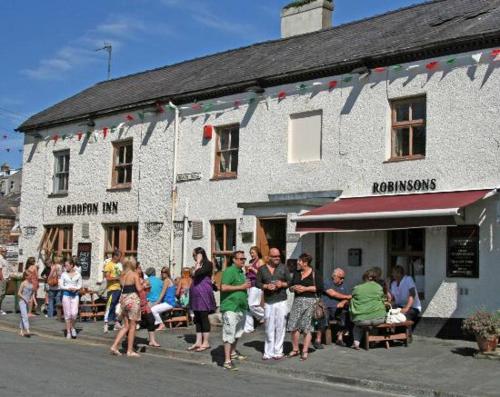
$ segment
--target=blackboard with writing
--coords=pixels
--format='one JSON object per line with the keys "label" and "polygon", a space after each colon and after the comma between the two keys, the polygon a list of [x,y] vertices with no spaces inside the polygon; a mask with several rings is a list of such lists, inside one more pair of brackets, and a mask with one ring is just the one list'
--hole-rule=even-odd
{"label": "blackboard with writing", "polygon": [[448,228],[447,245],[447,277],[475,278],[479,277],[479,225],[460,225],[460,226]]}
{"label": "blackboard with writing", "polygon": [[90,278],[91,266],[91,253],[92,243],[79,243],[77,253],[77,260],[81,268],[81,272],[82,278]]}

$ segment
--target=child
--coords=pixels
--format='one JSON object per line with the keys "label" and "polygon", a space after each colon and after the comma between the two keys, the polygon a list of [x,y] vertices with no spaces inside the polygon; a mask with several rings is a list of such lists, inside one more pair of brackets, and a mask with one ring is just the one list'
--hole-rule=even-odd
{"label": "child", "polygon": [[25,271],[23,274],[23,281],[22,281],[18,291],[19,305],[20,312],[21,316],[20,327],[20,336],[30,337],[29,322],[28,313],[28,309],[33,298],[34,289],[32,284],[28,278],[28,273]]}

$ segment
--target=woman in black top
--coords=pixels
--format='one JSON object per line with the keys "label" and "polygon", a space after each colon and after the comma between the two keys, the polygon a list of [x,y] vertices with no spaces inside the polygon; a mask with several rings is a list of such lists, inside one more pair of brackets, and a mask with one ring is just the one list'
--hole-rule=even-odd
{"label": "woman in black top", "polygon": [[314,306],[317,299],[317,294],[321,290],[315,286],[322,286],[322,277],[315,272],[311,267],[312,257],[308,254],[304,253],[299,256],[298,263],[299,271],[295,273],[292,280],[290,289],[294,294],[294,299],[288,323],[287,330],[291,332],[293,349],[291,353],[287,357],[294,357],[299,355],[299,341],[300,333],[304,333],[303,348],[301,356],[301,360],[306,360],[308,357],[308,352],[312,337],[311,333],[313,330],[312,318]]}

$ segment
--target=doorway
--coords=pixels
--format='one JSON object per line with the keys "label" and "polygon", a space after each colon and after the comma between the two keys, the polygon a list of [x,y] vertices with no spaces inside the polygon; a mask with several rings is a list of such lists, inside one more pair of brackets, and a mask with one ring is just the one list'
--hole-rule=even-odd
{"label": "doorway", "polygon": [[282,263],[285,263],[286,253],[286,235],[287,225],[286,218],[257,218],[257,246],[261,251],[263,258],[268,257],[270,248],[277,248],[280,250]]}

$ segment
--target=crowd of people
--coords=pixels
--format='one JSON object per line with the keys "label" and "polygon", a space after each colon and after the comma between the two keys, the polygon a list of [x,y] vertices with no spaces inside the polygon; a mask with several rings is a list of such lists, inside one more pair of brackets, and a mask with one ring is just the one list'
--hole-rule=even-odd
{"label": "crowd of people", "polygon": [[[363,326],[380,324],[386,322],[388,309],[397,306],[407,319],[414,320],[418,317],[421,307],[415,284],[400,265],[393,268],[391,281],[384,280],[380,267],[369,268],[363,275],[362,281],[349,292],[344,283],[346,272],[337,267],[328,279],[324,280],[321,274],[312,267],[313,259],[307,252],[300,255],[295,269],[290,269],[282,262],[280,250],[272,248],[264,261],[257,247],[251,247],[248,260],[244,251],[235,251],[231,257],[231,262],[222,273],[220,284],[214,282],[214,267],[203,248],[199,247],[193,251],[193,266],[184,268],[180,277],[173,279],[169,267],[163,267],[158,278],[155,267],[144,270],[134,257],[122,258],[122,253],[116,250],[103,266],[104,296],[106,307],[103,332],[118,331],[110,350],[113,355],[122,355],[119,349],[123,338],[127,338],[126,355],[130,357],[140,356],[134,349],[135,330],[141,326],[147,330],[151,347],[161,347],[154,335],[165,328],[163,316],[178,306],[188,310],[195,324],[196,338],[189,351],[200,352],[210,349],[210,315],[216,311],[215,291],[220,290],[220,311],[222,319],[222,339],[224,346],[224,369],[235,369],[235,361],[246,359],[237,349],[238,339],[245,333],[250,333],[262,323],[265,329],[263,360],[277,360],[296,357],[307,361],[311,345],[317,350],[323,348],[322,339],[332,320],[336,323],[335,343],[359,350]],[[54,317],[56,306],[61,302],[66,326],[66,339],[77,338],[75,324],[79,311],[79,302],[90,292],[82,287],[82,277],[79,267],[72,257],[65,260],[57,257],[47,261],[41,277],[45,281],[47,317]],[[29,316],[37,306],[36,293],[39,287],[38,269],[35,258],[28,258],[18,292],[20,316],[20,335],[30,337]],[[286,332],[291,333],[292,349],[285,357],[283,348]],[[0,265],[0,282],[5,279]]]}

